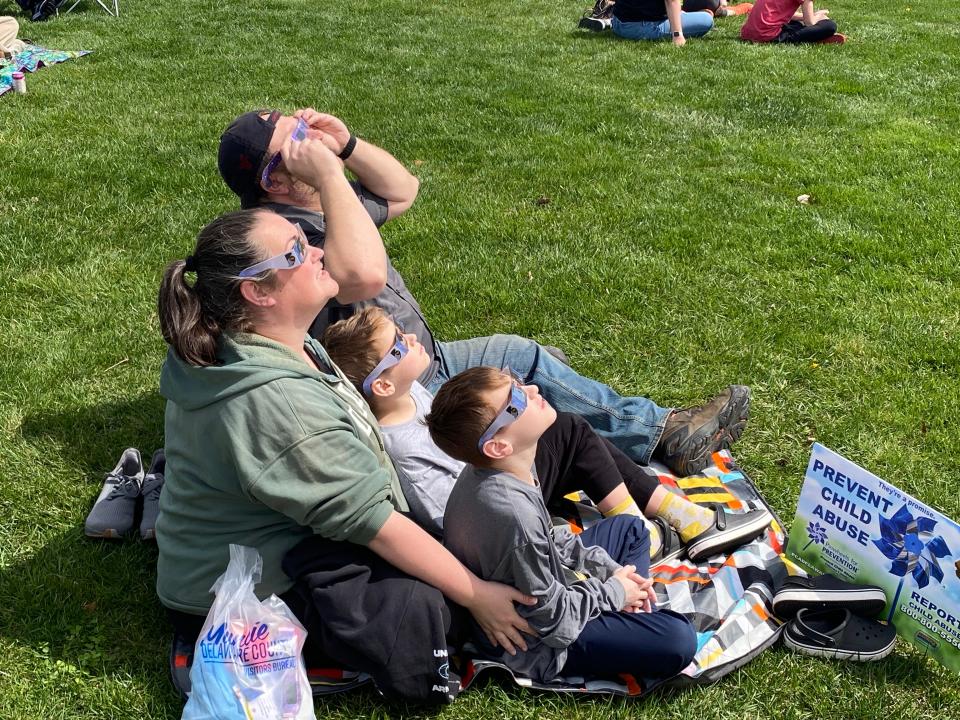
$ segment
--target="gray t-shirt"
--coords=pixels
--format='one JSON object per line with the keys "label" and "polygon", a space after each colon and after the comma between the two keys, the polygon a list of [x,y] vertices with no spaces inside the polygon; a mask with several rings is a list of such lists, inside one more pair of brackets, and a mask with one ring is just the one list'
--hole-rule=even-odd
{"label": "gray t-shirt", "polygon": [[[419,305],[408,289],[403,279],[387,258],[387,284],[380,294],[366,302],[343,304],[331,299],[316,318],[309,331],[312,337],[320,339],[328,325],[351,316],[369,303],[380,307],[404,328],[405,332],[415,333],[431,358],[431,362],[419,379],[425,386],[431,382],[439,367],[434,338],[423,315]],[[268,203],[263,206],[276,212],[291,222],[299,223],[311,245],[323,248],[326,230],[323,214],[305,208],[275,203]],[[388,204],[386,200],[371,192],[355,181],[351,183],[363,206],[378,228],[387,221]]]}
{"label": "gray t-shirt", "polygon": [[[482,579],[504,583],[538,599],[536,606],[517,606],[517,610],[538,634],[538,638],[527,638],[528,650],[512,656],[504,652],[496,658],[516,672],[546,682],[557,676],[566,661],[567,647],[577,639],[586,623],[604,611],[619,612],[626,601],[623,587],[612,575],[620,566],[600,547],[585,548],[578,537],[567,527],[553,527],[539,488],[498,470],[482,469],[466,465],[448,499],[444,520],[444,543],[463,564]],[[582,579],[569,583],[564,570],[572,570]]]}
{"label": "gray t-shirt", "polygon": [[385,447],[392,460],[414,520],[428,531],[438,535],[443,534],[443,517],[448,498],[464,465],[443,452],[433,441],[423,420],[431,409],[433,397],[425,387],[415,382],[410,389],[416,408],[415,416],[406,422],[393,425],[380,425]]}

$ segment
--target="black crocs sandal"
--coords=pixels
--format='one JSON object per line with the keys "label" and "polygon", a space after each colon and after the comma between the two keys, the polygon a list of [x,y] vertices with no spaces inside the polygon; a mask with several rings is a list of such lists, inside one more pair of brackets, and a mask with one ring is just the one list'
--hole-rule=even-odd
{"label": "black crocs sandal", "polygon": [[661,546],[658,552],[652,556],[650,562],[651,566],[670,561],[681,557],[685,552],[685,547],[677,531],[662,518],[657,517],[648,520],[650,523],[656,526],[660,534],[661,542]]}
{"label": "black crocs sandal", "polygon": [[816,609],[837,608],[844,608],[864,617],[876,617],[884,610],[887,601],[883,589],[874,585],[858,585],[844,581],[830,574],[824,574],[816,577],[790,577],[776,593],[772,602],[772,609],[775,616],[786,619],[793,617],[802,608]]}
{"label": "black crocs sandal", "polygon": [[832,608],[817,610],[802,608],[787,626],[783,635],[785,645],[796,652],[825,658],[867,662],[879,660],[890,654],[896,641],[896,630],[893,626],[860,617],[843,608]]}

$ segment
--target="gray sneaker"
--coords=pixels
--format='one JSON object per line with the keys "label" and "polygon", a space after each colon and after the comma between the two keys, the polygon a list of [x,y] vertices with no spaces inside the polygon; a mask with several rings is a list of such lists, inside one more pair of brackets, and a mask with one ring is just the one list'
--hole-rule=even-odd
{"label": "gray sneaker", "polygon": [[89,537],[97,538],[120,539],[133,529],[138,499],[141,493],[144,474],[140,452],[135,448],[128,448],[123,453],[115,468],[107,474],[100,493],[85,522],[85,534]]}
{"label": "gray sneaker", "polygon": [[159,499],[164,483],[165,457],[163,447],[154,453],[148,470],[142,484],[142,514],[140,524],[140,535],[143,540],[155,540],[155,527],[159,509]]}

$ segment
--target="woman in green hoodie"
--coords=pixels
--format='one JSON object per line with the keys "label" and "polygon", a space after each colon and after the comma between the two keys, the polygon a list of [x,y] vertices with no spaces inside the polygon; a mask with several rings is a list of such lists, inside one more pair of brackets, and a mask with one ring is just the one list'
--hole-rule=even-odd
{"label": "woman in green hoodie", "polygon": [[[281,570],[281,560],[296,544],[313,535],[362,545],[402,571],[440,590],[447,598],[467,608],[492,641],[511,651],[526,648],[521,633],[531,630],[514,610],[514,603],[535,604],[534,600],[507,586],[479,580],[429,535],[398,511],[408,510],[376,422],[366,403],[307,331],[320,309],[338,293],[338,284],[324,269],[323,250],[309,246],[300,228],[270,211],[258,209],[228,213],[201,230],[193,254],[166,267],[159,295],[159,319],[169,349],[159,387],[167,402],[165,418],[166,480],[156,531],[159,550],[157,592],[173,616],[204,616],[212,603],[211,586],[227,565],[229,543],[256,547],[264,561],[258,596],[289,593],[295,582]],[[334,154],[318,140],[285,143],[281,158],[296,175],[315,178],[329,226],[365,215]]]}

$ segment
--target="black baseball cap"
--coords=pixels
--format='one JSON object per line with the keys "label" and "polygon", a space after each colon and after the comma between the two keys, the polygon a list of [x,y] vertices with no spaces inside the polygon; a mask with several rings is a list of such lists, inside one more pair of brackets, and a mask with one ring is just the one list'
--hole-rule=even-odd
{"label": "black baseball cap", "polygon": [[230,189],[240,198],[242,208],[256,207],[264,193],[260,184],[260,176],[269,159],[269,144],[276,127],[276,122],[282,115],[281,111],[268,109],[248,112],[236,118],[221,135],[218,154],[218,168],[223,179]]}

